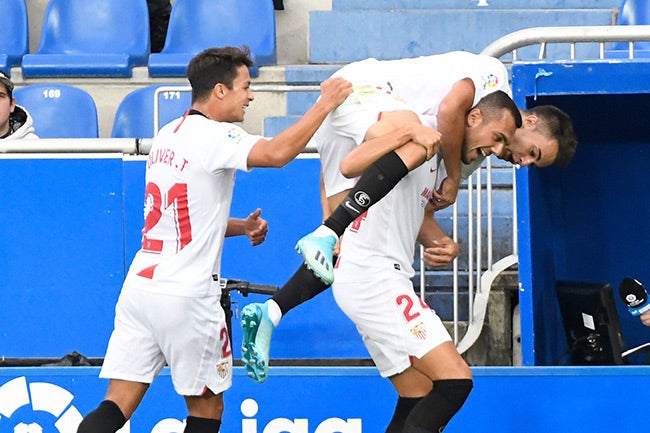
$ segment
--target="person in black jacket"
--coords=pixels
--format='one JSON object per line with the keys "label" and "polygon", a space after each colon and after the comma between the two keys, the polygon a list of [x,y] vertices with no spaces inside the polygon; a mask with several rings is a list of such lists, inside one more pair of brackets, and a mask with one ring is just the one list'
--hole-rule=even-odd
{"label": "person in black jacket", "polygon": [[172,7],[170,0],[147,0],[147,3],[149,11],[150,35],[151,52],[156,53],[160,52],[164,46]]}

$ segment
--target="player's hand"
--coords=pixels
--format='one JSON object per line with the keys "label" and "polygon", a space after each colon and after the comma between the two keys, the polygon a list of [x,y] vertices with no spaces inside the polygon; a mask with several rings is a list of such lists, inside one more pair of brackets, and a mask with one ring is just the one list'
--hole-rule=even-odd
{"label": "player's hand", "polygon": [[450,177],[446,177],[442,182],[440,188],[437,190],[433,191],[432,196],[433,196],[430,202],[434,207],[436,211],[447,207],[454,203],[456,199],[459,187],[459,181],[456,181]]}
{"label": "player's hand", "polygon": [[441,136],[440,132],[432,128],[420,124],[418,125],[414,125],[412,136],[412,141],[423,146],[426,150],[426,161],[430,160],[439,150],[441,143]]}
{"label": "player's hand", "polygon": [[646,326],[650,326],[650,311],[648,311],[640,315],[641,322]]}
{"label": "player's hand", "polygon": [[340,250],[342,238],[342,236],[341,236],[336,243],[333,250],[333,254],[335,258],[339,256],[340,254]]}
{"label": "player's hand", "polygon": [[445,237],[441,239],[432,241],[432,245],[424,249],[423,260],[429,267],[442,267],[450,263],[457,256],[459,248],[457,244],[449,237]]}
{"label": "player's hand", "polygon": [[259,208],[247,216],[244,225],[245,234],[249,239],[252,246],[256,246],[264,242],[266,238],[268,231],[268,224],[266,220],[261,217],[261,209]]}
{"label": "player's hand", "polygon": [[329,111],[333,110],[345,101],[345,100],[352,92],[352,84],[346,80],[340,77],[333,78],[330,78],[324,81],[320,84],[321,94],[319,101],[321,104],[325,104]]}

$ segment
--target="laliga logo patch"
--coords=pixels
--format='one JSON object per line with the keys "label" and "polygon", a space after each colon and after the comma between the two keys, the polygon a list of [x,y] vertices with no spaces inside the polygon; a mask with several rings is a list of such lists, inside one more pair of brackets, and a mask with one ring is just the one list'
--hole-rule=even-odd
{"label": "laliga logo patch", "polygon": [[73,399],[73,395],[65,389],[53,384],[41,382],[28,383],[25,376],[14,379],[0,386],[0,431],[10,433],[76,433],[78,426],[83,417],[76,408],[70,404]]}
{"label": "laliga logo patch", "polygon": [[355,202],[364,208],[369,206],[370,201],[370,197],[363,191],[357,191],[359,192],[355,193],[354,198]]}
{"label": "laliga logo patch", "polygon": [[233,140],[238,140],[241,138],[242,134],[242,130],[238,128],[231,128],[228,132],[227,134],[230,139]]}
{"label": "laliga logo patch", "polygon": [[484,81],[484,89],[487,88],[491,88],[495,87],[499,84],[498,82],[498,78],[496,75],[492,74],[488,74],[488,75],[483,77]]}

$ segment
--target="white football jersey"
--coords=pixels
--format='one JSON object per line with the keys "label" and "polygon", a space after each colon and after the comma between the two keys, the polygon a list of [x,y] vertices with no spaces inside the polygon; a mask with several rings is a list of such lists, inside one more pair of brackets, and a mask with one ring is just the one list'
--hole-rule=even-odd
{"label": "white football jersey", "polygon": [[133,260],[125,281],[125,286],[161,293],[183,296],[202,296],[218,294],[220,290],[217,282],[212,279],[213,274],[219,275],[223,243],[228,222],[236,170],[248,170],[247,157],[254,144],[262,137],[248,134],[241,128],[233,124],[213,121],[199,114],[191,114],[175,120],[163,127],[153,142],[146,165],[146,186],[144,208],[145,223],[143,229],[142,246]]}
{"label": "white football jersey", "polygon": [[336,281],[365,281],[383,272],[401,273],[409,279],[414,275],[413,263],[415,250],[415,242],[423,221],[425,208],[432,196],[432,191],[439,188],[441,183],[447,176],[442,160],[436,156],[408,174],[383,198],[348,226],[342,238],[340,253],[335,276]]}
{"label": "white football jersey", "polygon": [[[456,82],[469,77],[475,85],[473,106],[486,95],[499,90],[511,95],[507,70],[501,61],[493,57],[457,51],[442,54],[395,60],[379,60],[371,58],[346,65],[332,75],[345,78],[353,84],[353,92],[342,105],[329,114],[314,136],[322,164],[325,192],[328,197],[353,187],[357,179],[347,179],[339,171],[341,161],[354,147],[362,142],[369,127],[377,121],[379,112],[408,109],[416,113],[424,125],[436,128],[438,110],[441,102]],[[461,164],[462,177],[467,178],[485,159],[481,155],[470,165]]]}
{"label": "white football jersey", "polygon": [[494,57],[459,51],[455,51],[442,54],[394,60],[384,60],[368,59],[346,65],[333,75],[341,76],[351,81],[353,85],[372,84],[388,91],[408,104],[418,115],[436,115],[441,101],[456,82],[469,77],[474,84],[475,90],[473,105],[477,104],[482,97],[499,90],[511,95],[507,69],[501,61]]}

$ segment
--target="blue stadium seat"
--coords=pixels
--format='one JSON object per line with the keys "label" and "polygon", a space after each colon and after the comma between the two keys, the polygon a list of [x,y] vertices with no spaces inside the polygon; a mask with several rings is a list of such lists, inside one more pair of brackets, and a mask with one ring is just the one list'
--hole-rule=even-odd
{"label": "blue stadium seat", "polygon": [[23,56],[28,53],[29,48],[28,35],[28,18],[25,0],[3,0],[0,4],[0,29],[2,29],[2,35],[0,38],[0,69],[8,75],[10,75],[10,68],[16,66],[20,65]]}
{"label": "blue stadium seat", "polygon": [[24,55],[22,65],[23,75],[28,78],[39,77],[130,77],[134,66],[145,65],[150,48],[148,10],[146,0],[50,0],[46,9],[43,23],[40,44],[36,53]]}
{"label": "blue stadium seat", "polygon": [[[650,0],[623,0],[621,5],[617,23],[619,25],[646,25],[650,24]],[[629,58],[629,44],[625,42],[617,42],[612,44],[612,48],[605,52],[607,58]],[[634,49],[635,57],[650,57],[650,42],[644,41],[634,43]]]}
{"label": "blue stadium seat", "polygon": [[174,119],[182,115],[191,105],[191,91],[173,90],[173,87],[188,87],[179,85],[151,85],[132,91],[122,100],[117,109],[114,120],[111,138],[153,138],[154,134],[154,101],[156,89],[162,88],[158,95],[158,124],[159,128]]}
{"label": "blue stadium seat", "polygon": [[257,76],[258,72],[257,67],[276,63],[275,20],[273,2],[266,0],[176,0],[172,8],[169,26],[164,47],[161,53],[152,53],[149,57],[148,67],[150,77],[167,76],[185,76],[187,66],[192,57],[204,49],[212,47],[249,45],[255,61],[255,67],[251,69],[251,76]]}
{"label": "blue stadium seat", "polygon": [[15,89],[14,94],[18,105],[25,107],[29,112],[33,119],[36,134],[42,138],[98,138],[98,122],[97,109],[93,98],[85,91],[79,88],[62,84],[35,84]]}

